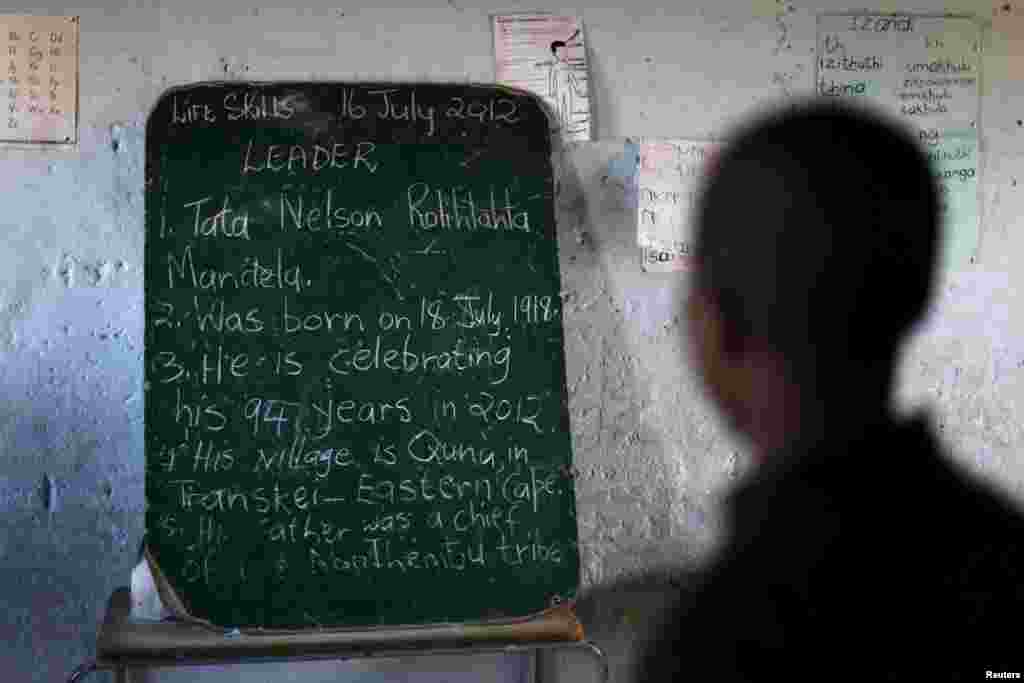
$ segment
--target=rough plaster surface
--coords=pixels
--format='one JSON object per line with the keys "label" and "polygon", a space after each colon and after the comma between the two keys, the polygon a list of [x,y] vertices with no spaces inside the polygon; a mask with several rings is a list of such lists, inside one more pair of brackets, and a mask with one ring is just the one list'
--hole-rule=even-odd
{"label": "rough plaster surface", "polygon": [[[365,79],[488,81],[494,77],[488,13],[534,9],[528,4],[469,3],[464,1],[388,8],[326,5],[269,9],[234,2],[122,5],[104,0],[89,8],[35,4],[24,11],[82,15],[80,144],[72,151],[0,149],[1,228],[5,247],[0,257],[0,508],[0,669],[10,681],[55,681],[93,652],[97,622],[113,587],[127,584],[141,537],[143,509],[142,394],[142,243],[143,133],[146,114],[165,87],[205,79]],[[628,680],[628,671],[667,592],[710,554],[723,535],[717,503],[722,490],[748,466],[745,446],[724,430],[688,367],[678,307],[686,282],[640,273],[622,155],[625,135],[718,137],[754,106],[811,89],[815,10],[846,9],[838,0],[784,3],[729,1],[664,9],[664,3],[642,0],[621,8],[590,1],[564,10],[583,14],[590,43],[597,143],[569,146],[562,156],[559,222],[568,377],[575,452],[584,597],[578,609],[589,634],[609,654],[614,680]],[[901,407],[927,405],[956,458],[1023,501],[1024,322],[1017,292],[1024,282],[1012,260],[1024,251],[1019,229],[1024,207],[1024,80],[990,81],[983,100],[984,224],[978,264],[940,284],[930,320],[907,346],[897,395]],[[995,5],[965,1],[956,8],[990,18]],[[985,64],[999,65],[1008,42],[993,39]],[[203,680],[241,680],[241,674],[205,670]],[[908,10],[943,11],[948,3],[921,0]],[[270,669],[246,680],[283,680],[280,669]],[[884,476],[885,462],[864,462]]]}

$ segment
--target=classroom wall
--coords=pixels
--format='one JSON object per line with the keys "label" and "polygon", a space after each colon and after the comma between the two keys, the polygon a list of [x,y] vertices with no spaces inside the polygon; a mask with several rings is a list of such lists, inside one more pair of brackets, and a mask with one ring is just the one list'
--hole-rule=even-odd
{"label": "classroom wall", "polygon": [[[0,551],[0,669],[10,681],[56,680],[93,653],[97,623],[112,589],[128,583],[141,538],[143,515],[143,152],[145,116],[161,92],[172,85],[208,79],[385,79],[439,81],[494,80],[489,13],[537,9],[529,3],[469,2],[382,4],[308,2],[299,8],[257,8],[236,0],[118,3],[106,0],[87,7],[47,1],[9,11],[81,15],[80,143],[73,151],[0,149],[0,273]],[[623,136],[718,137],[753,108],[812,88],[815,11],[857,9],[842,1],[721,0],[699,4],[636,0],[626,3],[585,2],[547,9],[582,15],[590,48],[596,142],[566,149],[559,206],[567,365],[576,462],[584,596],[579,609],[590,637],[608,652],[616,681],[625,678],[647,623],[672,581],[682,582],[722,537],[717,504],[722,490],[749,466],[746,447],[722,427],[688,366],[678,306],[686,281],[639,272],[634,219],[626,199]],[[1024,275],[1011,261],[1024,251],[1024,97],[1024,80],[1009,75],[1024,66],[1024,9],[1013,0],[897,3],[877,0],[868,10],[973,11],[989,24],[983,105],[983,230],[976,262],[942,283],[929,322],[907,347],[898,392],[901,407],[929,406],[943,439],[969,467],[1023,501],[1024,307],[1016,296]],[[865,453],[863,465],[886,477],[886,460]]]}

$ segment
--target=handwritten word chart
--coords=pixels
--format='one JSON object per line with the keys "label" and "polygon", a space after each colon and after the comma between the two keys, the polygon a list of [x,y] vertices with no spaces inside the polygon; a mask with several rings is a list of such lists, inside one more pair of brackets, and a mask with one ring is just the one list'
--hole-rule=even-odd
{"label": "handwritten word chart", "polygon": [[945,271],[968,264],[978,244],[980,233],[979,198],[979,148],[977,135],[973,132],[966,132],[960,135],[950,134],[928,141],[926,152],[934,167],[939,186],[941,207],[945,228],[943,250],[940,256],[941,268]]}
{"label": "handwritten word chart", "polygon": [[6,68],[3,74],[2,100],[4,107],[0,136],[0,142],[37,143],[73,143],[77,140],[78,68],[78,17],[0,15],[0,47],[6,60]]}
{"label": "handwritten word chart", "polygon": [[642,250],[642,265],[646,272],[666,272],[688,270],[693,252],[692,209],[701,178],[718,145],[713,142],[676,139],[640,140],[637,191],[638,242]]}
{"label": "handwritten word chart", "polygon": [[959,268],[970,262],[979,238],[978,159],[979,95],[981,29],[976,20],[967,17],[918,15],[824,14],[818,16],[816,87],[818,95],[862,99],[906,123],[926,147],[943,196],[945,241],[942,269]]}
{"label": "handwritten word chart", "polygon": [[147,127],[146,359],[147,541],[151,554],[191,615],[224,626],[298,627],[415,624],[529,616],[573,597],[578,583],[578,559],[549,127],[538,99],[487,86],[285,83],[281,84],[205,84],[172,90],[157,105]]}

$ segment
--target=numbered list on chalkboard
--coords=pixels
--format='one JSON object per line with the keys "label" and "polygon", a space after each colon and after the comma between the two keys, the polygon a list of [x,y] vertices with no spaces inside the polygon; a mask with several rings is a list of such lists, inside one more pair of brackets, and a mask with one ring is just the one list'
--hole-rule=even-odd
{"label": "numbered list on chalkboard", "polygon": [[527,616],[574,597],[578,581],[578,556],[548,122],[542,106],[525,93],[474,86],[359,84],[233,84],[194,85],[167,92],[150,116],[147,132],[146,257],[146,530],[149,553],[189,614],[223,626],[296,627],[430,623]]}

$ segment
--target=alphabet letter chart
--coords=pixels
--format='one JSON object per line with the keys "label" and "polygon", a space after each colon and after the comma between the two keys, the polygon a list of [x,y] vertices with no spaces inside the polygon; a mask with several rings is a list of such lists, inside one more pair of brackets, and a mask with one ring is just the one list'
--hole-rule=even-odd
{"label": "alphabet letter chart", "polygon": [[77,138],[79,22],[78,16],[46,16],[0,15],[0,47],[6,60],[0,88],[0,101],[4,109],[0,124],[0,143],[45,143],[74,144]]}

